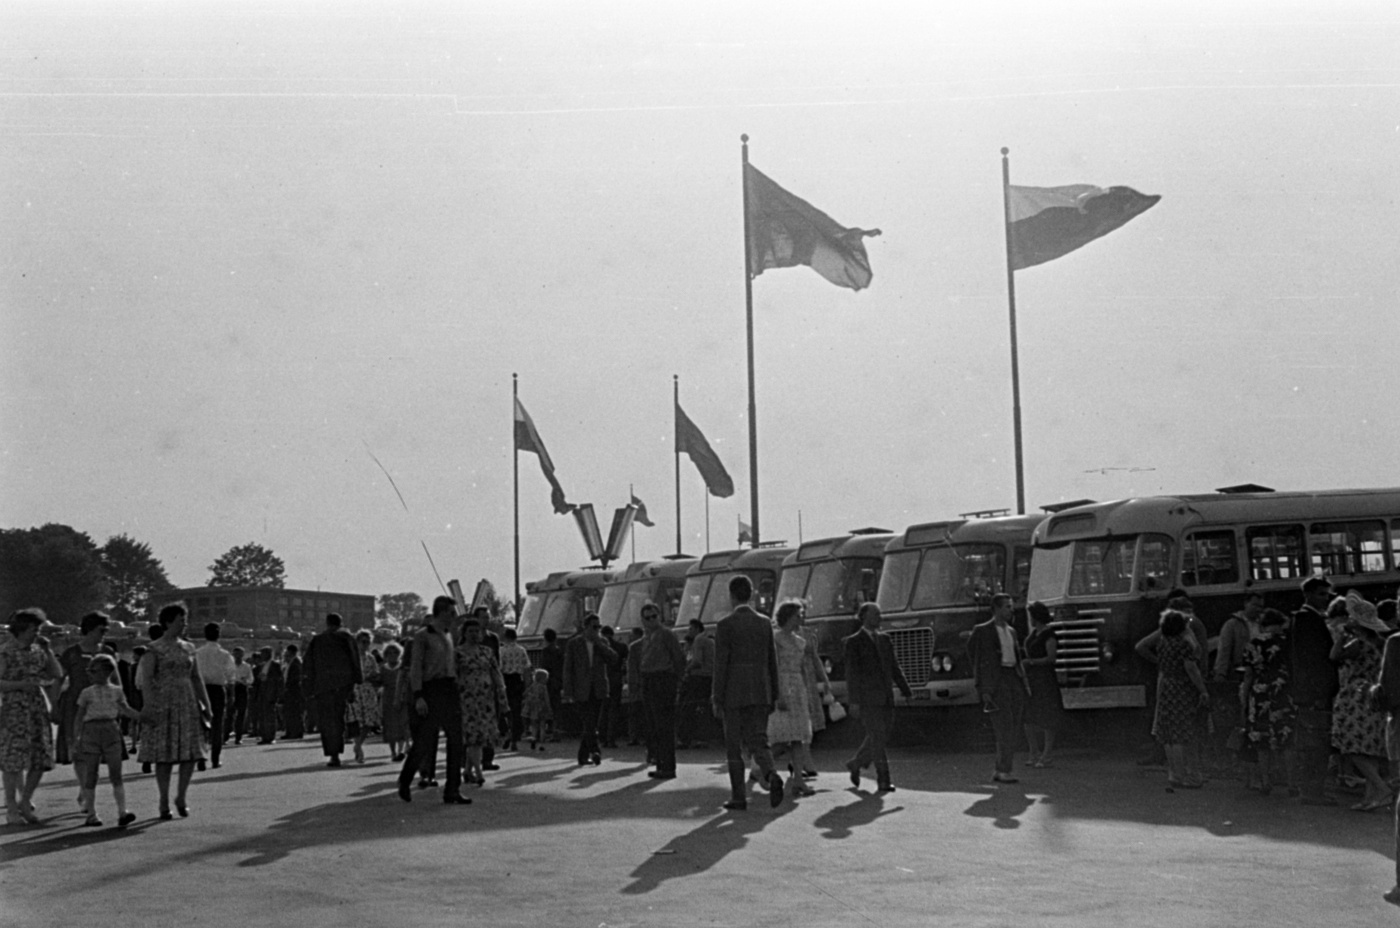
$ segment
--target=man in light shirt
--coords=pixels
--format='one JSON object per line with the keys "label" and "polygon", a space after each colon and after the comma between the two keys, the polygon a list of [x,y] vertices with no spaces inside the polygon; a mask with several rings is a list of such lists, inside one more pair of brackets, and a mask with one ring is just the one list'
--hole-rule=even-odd
{"label": "man in light shirt", "polygon": [[1013,613],[1011,596],[1001,593],[992,597],[992,619],[974,627],[967,647],[973,671],[974,685],[983,709],[990,717],[996,739],[996,755],[993,782],[1016,783],[1012,770],[1015,749],[1022,730],[1022,718],[1028,691],[1021,662],[1024,655],[1010,622]]}
{"label": "man in light shirt", "polygon": [[220,765],[221,751],[225,737],[226,723],[226,695],[229,687],[234,683],[235,665],[233,656],[219,644],[221,626],[211,622],[204,626],[205,643],[196,649],[195,658],[209,697],[212,718],[210,736],[210,758],[212,766],[217,769]]}
{"label": "man in light shirt", "polygon": [[254,681],[254,672],[252,666],[244,660],[244,650],[240,647],[235,647],[232,652],[234,662],[231,706],[229,710],[229,724],[226,730],[225,739],[230,731],[236,744],[240,744],[246,728],[248,703],[251,688]]}

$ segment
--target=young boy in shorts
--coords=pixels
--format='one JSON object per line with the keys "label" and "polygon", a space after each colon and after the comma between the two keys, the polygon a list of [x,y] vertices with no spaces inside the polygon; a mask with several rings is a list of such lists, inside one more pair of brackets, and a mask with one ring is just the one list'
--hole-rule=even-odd
{"label": "young boy in shorts", "polygon": [[97,827],[103,824],[96,814],[95,797],[99,763],[106,763],[118,811],[117,828],[125,830],[137,816],[127,811],[122,773],[123,744],[119,718],[137,719],[138,713],[129,706],[120,686],[112,682],[117,670],[115,661],[110,655],[98,655],[89,663],[89,677],[93,682],[82,691],[78,697],[74,731],[73,756],[83,762],[85,777],[84,788],[87,799],[85,827]]}

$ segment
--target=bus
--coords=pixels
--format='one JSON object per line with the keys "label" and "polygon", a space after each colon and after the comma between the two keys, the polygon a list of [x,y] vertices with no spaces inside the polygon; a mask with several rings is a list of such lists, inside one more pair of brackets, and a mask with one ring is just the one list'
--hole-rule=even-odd
{"label": "bus", "polygon": [[561,644],[581,628],[583,616],[589,612],[597,612],[600,607],[604,586],[615,578],[617,572],[598,568],[586,568],[581,570],[555,572],[540,580],[527,583],[525,597],[516,628],[519,644],[526,648],[534,665],[538,666],[540,653],[544,645],[543,633],[550,628],[558,634]]}
{"label": "bus", "polygon": [[883,615],[882,630],[891,637],[897,661],[913,692],[912,698],[896,697],[896,704],[943,707],[978,703],[966,648],[973,626],[990,618],[992,596],[1008,592],[1022,613],[1031,569],[1032,533],[1045,517],[1041,514],[1009,516],[1004,509],[965,514],[956,520],[915,524],[887,543],[876,600]]}
{"label": "bus", "polygon": [[685,555],[672,555],[660,560],[637,562],[618,572],[613,581],[604,586],[598,611],[603,625],[613,627],[618,635],[618,640],[627,641],[632,629],[641,628],[641,608],[648,601],[655,603],[660,609],[662,626],[669,629],[675,625],[688,571],[699,559]]}
{"label": "bus", "polygon": [[817,650],[831,681],[833,695],[840,700],[845,698],[843,640],[859,627],[855,612],[862,603],[875,600],[882,570],[885,547],[895,536],[885,528],[856,529],[845,535],[805,542],[784,559],[776,597],[777,604],[795,598],[806,603],[807,622],[803,636],[815,636]]}
{"label": "bus", "polygon": [[710,628],[732,609],[727,587],[734,575],[745,574],[753,583],[754,594],[750,604],[756,611],[771,618],[774,605],[779,575],[784,559],[795,550],[780,541],[749,549],[735,549],[706,554],[690,567],[686,578],[676,623],[677,634],[683,635],[691,620],[698,618]]}
{"label": "bus", "polygon": [[1028,596],[1051,607],[1058,646],[1057,666],[1066,708],[1145,708],[1151,670],[1134,652],[1135,643],[1156,628],[1169,591],[1178,587],[1185,590],[1212,637],[1226,619],[1241,608],[1248,592],[1262,592],[1267,605],[1289,614],[1301,606],[1300,583],[1311,574],[1326,574],[1339,589],[1354,589],[1374,602],[1393,596],[1400,579],[1400,489],[1370,489],[1283,493],[1254,485],[1221,488],[1212,494],[1143,497],[1074,507],[1053,514],[1037,528]]}

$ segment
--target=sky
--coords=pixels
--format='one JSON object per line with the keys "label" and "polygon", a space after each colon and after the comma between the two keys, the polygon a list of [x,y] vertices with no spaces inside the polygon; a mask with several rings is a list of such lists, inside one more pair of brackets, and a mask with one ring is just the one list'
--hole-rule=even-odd
{"label": "sky", "polygon": [[[677,533],[672,387],[735,478],[736,495],[709,501],[709,548],[729,548],[750,508],[740,134],[755,166],[844,225],[884,230],[866,243],[875,279],[860,293],[833,286],[806,267],[766,271],[752,282],[762,540],[816,539],[864,526],[892,528],[1016,504],[1000,148],[1008,147],[1013,184],[1128,186],[1163,199],[1127,226],[1065,257],[1015,274],[1027,504],[1209,490],[1249,481],[1285,490],[1395,485],[1400,436],[1395,421],[1400,222],[1400,8],[1385,2],[844,4],[179,2],[7,3],[0,7],[0,304],[0,528],[67,523],[101,541],[120,532],[150,544],[177,586],[203,585],[213,560],[233,546],[256,541],[284,558],[289,588],[437,594],[440,576],[513,588],[512,375],[572,502],[593,502],[604,528],[632,487],[657,525],[635,530],[638,560],[674,553]],[[521,581],[588,563],[574,520],[554,514],[535,457],[518,457]],[[704,483],[686,458],[679,469],[682,548],[707,550]]]}

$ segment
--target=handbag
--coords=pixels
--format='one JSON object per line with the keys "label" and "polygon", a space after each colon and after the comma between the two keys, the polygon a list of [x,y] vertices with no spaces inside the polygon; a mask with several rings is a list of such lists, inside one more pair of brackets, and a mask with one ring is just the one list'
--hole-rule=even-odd
{"label": "handbag", "polygon": [[837,722],[846,718],[847,714],[847,710],[839,702],[833,701],[828,708],[828,712],[831,722]]}

